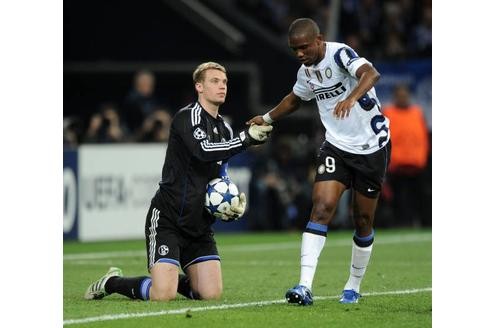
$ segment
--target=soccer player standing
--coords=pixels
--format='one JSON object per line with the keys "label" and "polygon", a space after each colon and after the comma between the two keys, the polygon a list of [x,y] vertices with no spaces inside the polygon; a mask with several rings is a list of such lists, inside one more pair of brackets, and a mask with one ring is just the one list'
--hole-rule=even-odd
{"label": "soccer player standing", "polygon": [[380,104],[373,87],[380,75],[368,60],[358,56],[354,50],[342,43],[324,41],[316,23],[312,19],[302,18],[294,21],[289,27],[288,36],[289,46],[302,64],[297,73],[297,80],[291,92],[274,108],[264,115],[252,118],[247,124],[269,124],[297,110],[302,100],[306,101],[316,99],[321,120],[326,130],[325,140],[320,149],[318,157],[318,164],[312,198],[313,204],[310,219],[302,236],[301,255],[301,272],[299,284],[287,291],[286,296],[288,302],[303,305],[312,305],[312,284],[319,256],[325,244],[328,226],[335,213],[336,207],[343,192],[349,188],[353,188],[353,215],[355,227],[349,279],[345,285],[340,303],[358,303],[360,284],[366,270],[371,254],[374,237],[373,223],[374,215],[390,154],[389,120],[380,113]]}
{"label": "soccer player standing", "polygon": [[[112,267],[104,276],[90,285],[85,294],[85,299],[100,299],[112,293],[118,293],[133,299],[167,301],[175,298],[177,292],[192,299],[219,299],[223,290],[220,261],[211,226],[215,220],[204,208],[206,185],[212,179],[225,175],[227,162],[230,157],[244,150],[249,146],[265,143],[273,126],[263,126],[253,125],[241,132],[234,134],[231,128],[218,113],[220,105],[224,103],[227,93],[227,79],[225,67],[213,62],[200,64],[192,75],[198,97],[198,101],[183,108],[174,116],[159,188],[152,200],[146,219],[145,230],[148,260],[148,267],[151,277],[123,277],[121,269]],[[243,215],[246,203],[245,195],[241,194],[239,203],[225,210],[226,218],[237,218]],[[179,266],[187,274],[179,275]]]}

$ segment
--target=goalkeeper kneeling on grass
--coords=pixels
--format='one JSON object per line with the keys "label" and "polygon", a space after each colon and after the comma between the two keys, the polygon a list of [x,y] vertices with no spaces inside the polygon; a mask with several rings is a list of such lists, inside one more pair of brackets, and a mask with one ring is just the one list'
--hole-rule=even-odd
{"label": "goalkeeper kneeling on grass", "polygon": [[[220,105],[224,103],[227,93],[227,79],[225,67],[211,61],[198,66],[192,75],[199,100],[179,110],[172,121],[170,137],[158,190],[153,198],[146,218],[145,229],[148,270],[152,276],[130,277],[123,277],[121,269],[113,267],[102,277],[90,285],[85,294],[85,299],[100,299],[113,293],[121,294],[133,299],[165,301],[175,299],[177,292],[191,299],[220,299],[223,290],[220,260],[211,226],[215,219],[204,209],[205,187],[209,181],[222,175],[221,171],[226,165],[229,158],[250,146],[262,144],[267,140],[272,129],[271,125],[253,125],[235,134],[231,128],[218,113]],[[239,218],[244,214],[246,203],[246,195],[241,195],[238,202],[225,210],[225,216],[232,218]]]}

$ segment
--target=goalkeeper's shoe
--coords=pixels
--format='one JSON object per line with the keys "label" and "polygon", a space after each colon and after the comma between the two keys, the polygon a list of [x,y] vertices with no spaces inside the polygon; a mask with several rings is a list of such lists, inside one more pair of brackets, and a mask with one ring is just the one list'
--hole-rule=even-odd
{"label": "goalkeeper's shoe", "polygon": [[359,299],[360,297],[361,299],[361,294],[360,294],[353,290],[344,290],[342,294],[342,298],[338,301],[343,304],[351,304],[358,303]]}
{"label": "goalkeeper's shoe", "polygon": [[286,292],[285,298],[287,299],[288,303],[296,303],[303,306],[308,305],[312,305],[313,303],[313,299],[311,291],[306,287],[302,285],[296,285],[296,286],[290,289]]}
{"label": "goalkeeper's shoe", "polygon": [[87,288],[84,298],[88,300],[93,300],[101,299],[104,297],[109,295],[105,290],[105,285],[109,278],[117,276],[119,277],[123,276],[122,269],[115,267],[111,267],[105,275],[98,280],[94,282]]}

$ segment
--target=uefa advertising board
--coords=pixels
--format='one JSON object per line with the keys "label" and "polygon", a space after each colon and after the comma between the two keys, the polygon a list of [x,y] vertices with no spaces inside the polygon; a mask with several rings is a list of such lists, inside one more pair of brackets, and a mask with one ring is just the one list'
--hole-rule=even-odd
{"label": "uefa advertising board", "polygon": [[166,145],[126,144],[128,145],[84,145],[79,148],[79,238],[82,241],[116,239],[127,239],[140,238],[144,236],[144,220],[152,197],[156,191],[160,180],[163,161],[165,157]]}
{"label": "uefa advertising board", "polygon": [[[82,145],[76,150],[64,151],[64,240],[75,239],[82,241],[96,241],[126,239],[143,239],[145,220],[152,196],[157,192],[167,148],[167,144],[113,144],[111,145]],[[249,185],[251,178],[251,170],[242,163],[246,160],[241,156],[237,156],[232,159],[229,169],[229,175],[241,191],[245,192],[248,198]],[[215,231],[229,231],[246,229],[246,222],[239,220],[239,222],[215,225]]]}

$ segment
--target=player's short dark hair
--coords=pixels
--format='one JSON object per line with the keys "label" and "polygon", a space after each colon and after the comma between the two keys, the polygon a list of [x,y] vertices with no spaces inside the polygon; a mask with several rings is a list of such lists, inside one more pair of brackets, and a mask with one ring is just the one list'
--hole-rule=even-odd
{"label": "player's short dark hair", "polygon": [[320,34],[320,30],[316,22],[309,18],[299,18],[292,22],[289,28],[288,34],[289,38],[300,35],[305,35],[311,37],[315,37]]}

